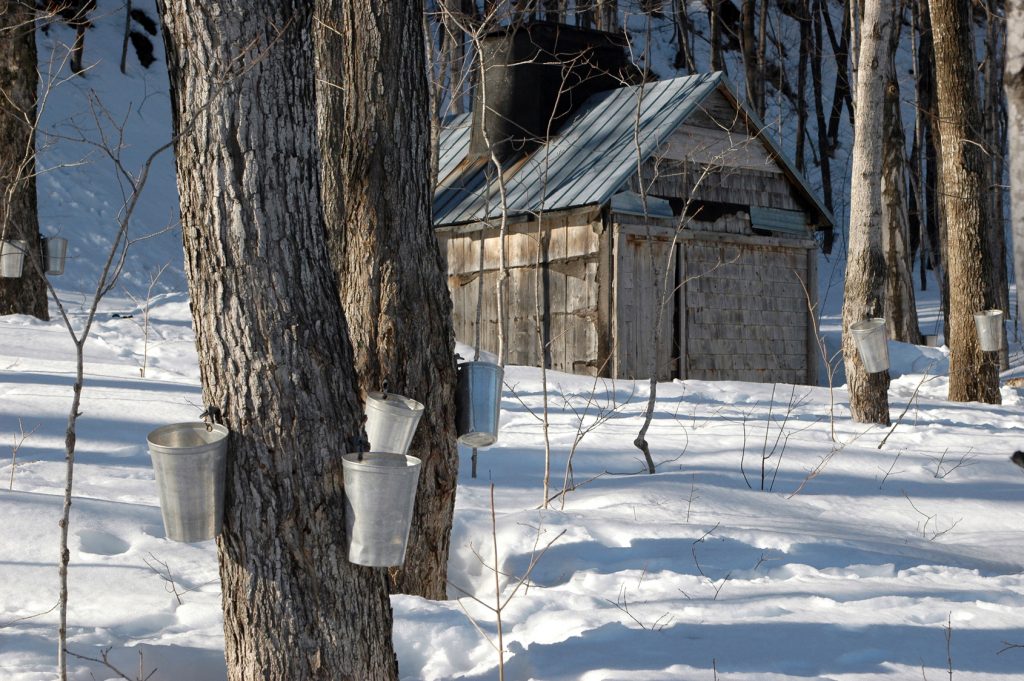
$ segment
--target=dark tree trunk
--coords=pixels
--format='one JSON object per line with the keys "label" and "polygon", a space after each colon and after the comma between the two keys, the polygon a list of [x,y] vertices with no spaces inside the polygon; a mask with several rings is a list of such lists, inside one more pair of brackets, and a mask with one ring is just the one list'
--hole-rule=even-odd
{"label": "dark tree trunk", "polygon": [[457,479],[458,458],[454,420],[454,338],[446,271],[431,221],[429,105],[422,33],[418,26],[423,4],[415,0],[349,0],[319,0],[317,30],[318,118],[322,159],[323,201],[330,253],[355,352],[355,366],[361,393],[381,389],[386,381],[390,390],[424,403],[425,410],[409,453],[423,461],[405,568],[394,573],[394,587],[399,591],[442,600],[446,595],[446,569]]}
{"label": "dark tree trunk", "polygon": [[890,339],[919,345],[921,341],[913,283],[907,194],[909,188],[905,147],[906,143],[901,111],[901,99],[895,59],[899,41],[902,13],[901,4],[894,4],[891,9],[893,27],[886,49],[886,86],[884,104],[882,176],[882,229],[886,268],[885,316]]}
{"label": "dark tree trunk", "polygon": [[935,63],[929,7],[925,0],[919,0],[920,36],[918,58],[918,90],[923,129],[924,179],[923,205],[925,250],[923,255],[937,280],[940,291],[940,307],[943,312],[943,336],[948,339],[948,290],[944,259],[945,248],[944,241],[945,236],[943,210],[938,189],[938,181],[940,161],[938,118],[936,102]]}
{"label": "dark tree trunk", "polygon": [[833,28],[827,0],[823,0],[820,13],[830,38],[836,63],[836,77],[832,99],[832,104],[829,118],[828,137],[833,148],[837,146],[839,138],[842,109],[845,102],[851,127],[854,125],[854,114],[852,105],[849,69],[850,51],[850,0],[846,0],[844,6],[842,27],[838,40]]}
{"label": "dark tree trunk", "polygon": [[708,8],[710,31],[710,63],[712,71],[724,71],[725,69],[722,54],[722,46],[721,25],[720,8],[722,0],[705,0]]}
{"label": "dark tree trunk", "polygon": [[747,102],[762,120],[765,114],[764,75],[763,64],[758,61],[757,39],[755,30],[756,16],[756,5],[755,0],[742,0],[740,40],[745,72]]}
{"label": "dark tree trunk", "polygon": [[384,570],[353,566],[346,559],[341,455],[358,445],[361,418],[351,346],[327,250],[320,200],[311,7],[300,0],[267,0],[257,3],[209,3],[196,0],[173,0],[162,6],[172,96],[182,228],[205,402],[221,408],[231,435],[224,528],[218,541],[228,675],[230,680],[397,679],[397,665],[391,641],[392,618]]}
{"label": "dark tree trunk", "polygon": [[1004,83],[1007,101],[1007,131],[1009,154],[1010,195],[1013,232],[1014,256],[1018,309],[1018,320],[1024,322],[1024,279],[1024,0],[1013,0],[1006,5],[1006,49]]}
{"label": "dark tree trunk", "polygon": [[[1009,287],[1007,266],[1005,209],[1004,200],[1005,193],[1003,181],[1006,152],[1006,108],[1003,93],[1003,57],[1005,42],[1005,20],[1000,15],[996,0],[987,0],[986,11],[980,13],[986,27],[985,56],[979,75],[982,79],[980,100],[983,118],[984,137],[986,146],[984,194],[988,200],[985,221],[987,232],[985,239],[993,267],[991,280],[993,304],[1010,318]],[[1009,369],[1009,350],[1006,341],[1004,324],[1002,349],[999,354],[1000,371]]]}
{"label": "dark tree trunk", "polygon": [[12,1],[0,5],[0,123],[0,239],[28,242],[21,278],[0,278],[0,315],[24,314],[48,320],[47,294],[44,277],[40,264],[40,247],[36,198],[35,159],[36,95],[38,81],[35,36],[35,6],[28,0]]}
{"label": "dark tree trunk", "polygon": [[687,0],[676,0],[674,4],[674,22],[676,46],[676,55],[674,61],[674,67],[691,74],[698,73],[693,53],[692,40],[692,27],[687,8]]}
{"label": "dark tree trunk", "polygon": [[[813,23],[814,50],[810,63],[814,101],[817,138],[822,186],[825,205],[831,212],[834,208],[832,191],[831,162],[833,147],[828,138],[824,113],[822,73],[823,44],[822,25],[823,0],[814,0]],[[831,253],[834,237],[834,228],[829,228],[825,235],[824,250],[827,255]]]}
{"label": "dark tree trunk", "polygon": [[807,84],[807,72],[810,58],[813,51],[813,44],[811,36],[811,16],[809,4],[809,0],[804,0],[797,6],[797,18],[800,28],[800,52],[798,60],[798,83],[796,97],[798,122],[797,126],[795,162],[798,170],[806,175],[805,162],[805,149],[807,133],[808,110],[805,95]]}
{"label": "dark tree trunk", "polygon": [[978,108],[970,21],[967,4],[951,0],[932,0],[930,4],[935,62],[942,164],[942,191],[947,227],[947,246],[946,259],[949,289],[949,325],[950,371],[949,400],[1000,403],[997,353],[982,353],[979,346],[973,318],[974,313],[998,304],[993,295],[991,256],[985,243],[984,208],[984,165],[980,113]]}

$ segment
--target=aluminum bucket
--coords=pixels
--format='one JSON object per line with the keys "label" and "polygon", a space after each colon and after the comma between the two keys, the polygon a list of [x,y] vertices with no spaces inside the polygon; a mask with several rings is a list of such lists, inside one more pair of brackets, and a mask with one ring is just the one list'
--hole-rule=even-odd
{"label": "aluminum bucket", "polygon": [[877,373],[885,371],[889,368],[889,363],[885,320],[881,318],[873,318],[852,324],[849,328],[852,334],[863,364],[867,373]]}
{"label": "aluminum bucket", "polygon": [[459,364],[456,397],[456,423],[459,442],[472,448],[482,448],[492,445],[497,440],[500,414],[500,402],[502,391],[503,368],[495,364],[477,361]]}
{"label": "aluminum bucket", "polygon": [[1002,333],[1003,315],[1002,310],[992,309],[973,314],[979,342],[982,352],[992,352],[1000,350],[1002,346]]}
{"label": "aluminum bucket", "polygon": [[211,539],[219,533],[222,525],[228,439],[229,431],[225,426],[215,424],[210,431],[204,422],[167,425],[152,431],[147,438],[155,472],[166,535],[171,540],[182,542],[196,542]]}
{"label": "aluminum bucket", "polygon": [[64,238],[60,237],[51,237],[44,240],[44,267],[46,275],[62,275],[64,271],[68,241]]}
{"label": "aluminum bucket", "polygon": [[370,451],[406,454],[409,448],[424,409],[424,405],[412,399],[398,395],[371,391],[367,396],[365,407],[366,422],[365,427]]}
{"label": "aluminum bucket", "polygon": [[343,456],[345,496],[346,530],[349,543],[348,558],[351,563],[373,567],[399,566],[403,564],[412,518],[421,461],[415,457],[389,452],[371,452],[360,455],[354,453]]}
{"label": "aluminum bucket", "polygon": [[7,278],[18,278],[22,276],[26,251],[27,252],[28,244],[26,240],[14,239],[16,240],[4,240],[0,241],[0,277]]}

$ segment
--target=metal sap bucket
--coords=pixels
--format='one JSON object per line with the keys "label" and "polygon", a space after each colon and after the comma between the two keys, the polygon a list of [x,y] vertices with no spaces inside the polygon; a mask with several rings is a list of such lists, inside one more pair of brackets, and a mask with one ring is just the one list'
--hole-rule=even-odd
{"label": "metal sap bucket", "polygon": [[854,338],[855,343],[865,369],[869,373],[877,373],[885,371],[889,368],[889,363],[885,320],[881,318],[873,318],[852,324],[849,328]]}
{"label": "metal sap bucket", "polygon": [[45,273],[48,275],[62,275],[64,272],[67,247],[68,243],[67,239],[60,237],[50,237],[43,240],[44,266]]}
{"label": "metal sap bucket", "polygon": [[24,264],[25,256],[28,246],[28,241],[19,239],[0,241],[0,277],[7,278],[18,278],[22,276]]}
{"label": "metal sap bucket", "polygon": [[401,454],[407,453],[424,409],[424,405],[404,396],[373,391],[367,394],[365,406],[365,428],[369,444],[368,450],[376,452],[389,452]]}
{"label": "metal sap bucket", "polygon": [[181,542],[197,542],[213,538],[221,531],[229,429],[217,423],[209,427],[204,422],[168,424],[153,431],[147,437],[159,491],[161,508],[166,534],[169,539]]}
{"label": "metal sap bucket", "polygon": [[1003,312],[997,309],[991,309],[975,313],[974,317],[979,343],[982,351],[991,352],[1000,350],[1002,346],[1002,334]]}
{"label": "metal sap bucket", "polygon": [[490,446],[496,442],[499,428],[500,404],[502,390],[503,370],[501,366],[487,362],[476,361],[459,364],[456,395],[456,423],[459,442],[469,447],[478,448]]}
{"label": "metal sap bucket", "polygon": [[349,544],[348,555],[349,561],[355,564],[374,567],[399,566],[403,564],[412,518],[421,461],[417,457],[387,452],[344,454],[343,463],[345,495],[346,530]]}

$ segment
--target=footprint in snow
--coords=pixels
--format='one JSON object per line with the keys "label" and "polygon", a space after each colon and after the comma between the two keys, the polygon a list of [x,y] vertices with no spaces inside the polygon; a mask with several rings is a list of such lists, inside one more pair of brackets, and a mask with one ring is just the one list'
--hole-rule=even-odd
{"label": "footprint in snow", "polygon": [[95,530],[82,530],[77,533],[79,540],[79,552],[89,554],[111,556],[122,554],[128,551],[130,547],[129,543],[114,535],[103,531]]}

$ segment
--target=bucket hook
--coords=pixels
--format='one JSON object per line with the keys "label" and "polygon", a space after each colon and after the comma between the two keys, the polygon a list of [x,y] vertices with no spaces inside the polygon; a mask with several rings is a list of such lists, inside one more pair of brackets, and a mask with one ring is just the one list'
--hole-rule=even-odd
{"label": "bucket hook", "polygon": [[219,407],[212,405],[208,405],[205,411],[199,417],[205,421],[207,432],[212,432],[214,424],[221,423],[222,419],[222,413]]}

